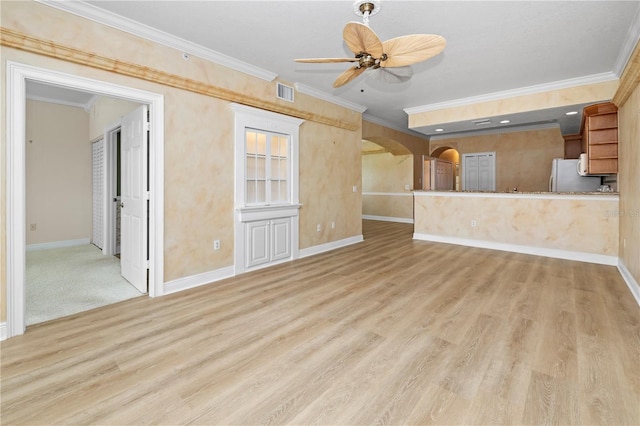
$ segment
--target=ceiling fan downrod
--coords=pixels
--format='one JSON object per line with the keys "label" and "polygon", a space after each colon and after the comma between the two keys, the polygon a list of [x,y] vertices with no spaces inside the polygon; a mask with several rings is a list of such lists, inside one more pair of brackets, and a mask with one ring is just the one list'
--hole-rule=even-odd
{"label": "ceiling fan downrod", "polygon": [[378,13],[380,9],[380,0],[357,0],[354,4],[354,13],[359,16],[362,16],[364,25],[369,26],[369,18],[374,15]]}

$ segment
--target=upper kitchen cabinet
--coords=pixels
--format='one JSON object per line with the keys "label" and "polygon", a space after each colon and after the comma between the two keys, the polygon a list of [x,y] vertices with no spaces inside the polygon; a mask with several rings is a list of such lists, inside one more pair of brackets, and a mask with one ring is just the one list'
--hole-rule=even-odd
{"label": "upper kitchen cabinet", "polygon": [[567,159],[578,159],[582,152],[582,141],[583,139],[581,134],[577,133],[577,134],[564,135],[564,147],[565,151],[564,158]]}
{"label": "upper kitchen cabinet", "polygon": [[612,103],[608,102],[592,105],[584,108],[583,114],[582,145],[583,150],[587,155],[588,161],[587,174],[613,174],[618,172],[618,128],[617,107]]}

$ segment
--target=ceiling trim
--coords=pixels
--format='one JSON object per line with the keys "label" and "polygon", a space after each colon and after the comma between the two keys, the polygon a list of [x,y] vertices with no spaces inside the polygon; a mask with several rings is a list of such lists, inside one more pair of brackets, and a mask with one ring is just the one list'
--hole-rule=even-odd
{"label": "ceiling trim", "polygon": [[618,76],[611,72],[597,74],[559,81],[498,92],[437,103],[413,107],[403,109],[408,115],[470,105],[484,102],[507,99],[522,96],[586,85],[618,80]]}
{"label": "ceiling trim", "polygon": [[621,76],[636,46],[640,40],[640,7],[638,7],[635,15],[630,26],[626,37],[614,66],[613,71],[616,75]]}
{"label": "ceiling trim", "polygon": [[352,110],[356,112],[363,113],[366,111],[367,107],[326,93],[304,84],[300,83],[295,83],[294,85],[297,91],[304,94],[309,95],[322,100],[347,108]]}
{"label": "ceiling trim", "polygon": [[229,68],[270,82],[277,78],[278,74],[263,69],[191,42],[127,18],[109,12],[81,1],[34,0],[40,3],[61,10],[128,33],[174,49],[224,66]]}
{"label": "ceiling trim", "polygon": [[561,127],[558,123],[541,123],[539,124],[494,128],[453,133],[442,135],[432,135],[429,140],[430,142],[449,139],[484,135],[489,134],[494,135],[511,133],[525,131],[541,130]]}

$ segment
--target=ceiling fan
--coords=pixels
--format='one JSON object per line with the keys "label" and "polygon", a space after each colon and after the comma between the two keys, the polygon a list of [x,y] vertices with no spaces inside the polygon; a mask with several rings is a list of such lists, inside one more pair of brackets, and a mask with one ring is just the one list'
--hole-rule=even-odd
{"label": "ceiling fan", "polygon": [[296,62],[313,63],[326,63],[355,62],[356,64],[341,74],[333,83],[334,88],[342,86],[353,80],[366,70],[379,70],[378,79],[387,82],[397,82],[406,81],[412,76],[413,72],[409,65],[426,60],[442,52],[446,44],[446,40],[442,36],[427,34],[416,34],[401,36],[382,42],[373,30],[369,28],[369,17],[378,13],[380,8],[380,0],[355,1],[354,11],[357,15],[363,17],[363,23],[355,22],[348,22],[343,31],[343,39],[351,51],[355,54],[355,58],[319,58],[295,59]]}

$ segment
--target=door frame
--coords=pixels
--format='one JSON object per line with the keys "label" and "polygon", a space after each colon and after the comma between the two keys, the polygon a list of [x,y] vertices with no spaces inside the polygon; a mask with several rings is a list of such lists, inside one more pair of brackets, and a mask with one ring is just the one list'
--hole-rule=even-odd
{"label": "door frame", "polygon": [[8,61],[6,77],[6,160],[7,178],[6,237],[7,241],[6,264],[7,338],[23,334],[25,330],[25,310],[26,188],[25,138],[26,130],[26,81],[30,80],[132,101],[149,105],[150,122],[149,166],[147,182],[151,196],[149,211],[149,297],[161,296],[164,292],[164,105],[164,96],[159,94],[15,62]]}

